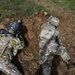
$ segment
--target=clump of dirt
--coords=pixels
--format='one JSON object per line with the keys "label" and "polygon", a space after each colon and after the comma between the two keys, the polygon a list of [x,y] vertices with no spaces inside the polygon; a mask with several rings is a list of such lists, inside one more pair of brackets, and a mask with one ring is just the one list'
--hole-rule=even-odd
{"label": "clump of dirt", "polygon": [[[22,19],[23,24],[22,25],[21,31],[23,38],[24,36],[25,46],[26,46],[18,55],[18,59],[16,58],[13,59],[16,61],[13,61],[23,74],[24,75],[41,75],[41,66],[39,64],[39,52],[38,41],[38,37],[40,30],[40,26],[46,22],[48,21],[49,14],[46,16],[45,16],[43,11],[38,11],[40,12],[37,12],[31,16],[25,17]],[[52,14],[60,19],[60,24],[58,29],[59,29],[61,37],[60,35],[60,37],[62,41],[62,42],[66,48],[67,50],[70,54],[72,60],[74,61],[75,55],[75,50],[74,52],[75,46],[75,24],[74,26],[75,22],[75,17],[73,16],[69,13],[62,12],[65,14],[63,16],[61,12],[61,14],[58,14],[54,13]],[[53,60],[52,73],[51,75],[73,75],[75,74],[75,70],[69,71],[65,62],[63,61],[62,60],[60,57],[57,57]],[[11,20],[13,19],[5,19],[3,23],[0,23],[0,24],[4,24],[10,21]]]}

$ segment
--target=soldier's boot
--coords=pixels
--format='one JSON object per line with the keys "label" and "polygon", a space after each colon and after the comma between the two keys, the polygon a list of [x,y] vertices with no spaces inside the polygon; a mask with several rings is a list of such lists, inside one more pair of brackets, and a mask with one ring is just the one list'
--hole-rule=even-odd
{"label": "soldier's boot", "polygon": [[69,71],[71,71],[75,70],[75,62],[69,61],[68,66]]}

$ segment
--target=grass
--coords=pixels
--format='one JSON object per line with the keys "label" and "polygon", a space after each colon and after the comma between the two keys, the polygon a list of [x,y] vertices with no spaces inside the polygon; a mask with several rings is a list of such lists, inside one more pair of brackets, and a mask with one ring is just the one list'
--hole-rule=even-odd
{"label": "grass", "polygon": [[29,16],[33,14],[35,12],[39,10],[50,11],[48,9],[40,5],[39,5],[32,0],[0,0],[0,19],[6,18],[7,17],[11,17],[15,15],[19,16],[17,17]]}
{"label": "grass", "polygon": [[57,4],[61,6],[62,6],[66,7],[75,12],[75,0],[49,0],[47,1],[52,1]]}

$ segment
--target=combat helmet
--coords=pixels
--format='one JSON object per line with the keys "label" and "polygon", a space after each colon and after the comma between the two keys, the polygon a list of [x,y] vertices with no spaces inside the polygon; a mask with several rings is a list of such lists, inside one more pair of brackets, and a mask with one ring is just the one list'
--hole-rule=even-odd
{"label": "combat helmet", "polygon": [[20,29],[20,25],[21,21],[19,20],[17,21],[12,21],[6,24],[5,26],[7,30],[8,32],[9,30],[9,32],[14,34],[16,31]]}
{"label": "combat helmet", "polygon": [[58,26],[59,22],[59,19],[55,17],[51,16],[49,18],[50,23],[55,26]]}

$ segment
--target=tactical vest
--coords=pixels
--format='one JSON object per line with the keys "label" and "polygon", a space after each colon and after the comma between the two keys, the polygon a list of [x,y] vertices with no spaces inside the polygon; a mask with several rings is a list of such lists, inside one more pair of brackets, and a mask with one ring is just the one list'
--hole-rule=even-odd
{"label": "tactical vest", "polygon": [[11,52],[7,50],[8,48],[9,41],[13,38],[11,35],[12,34],[0,34],[0,56],[9,56],[9,52]]}

